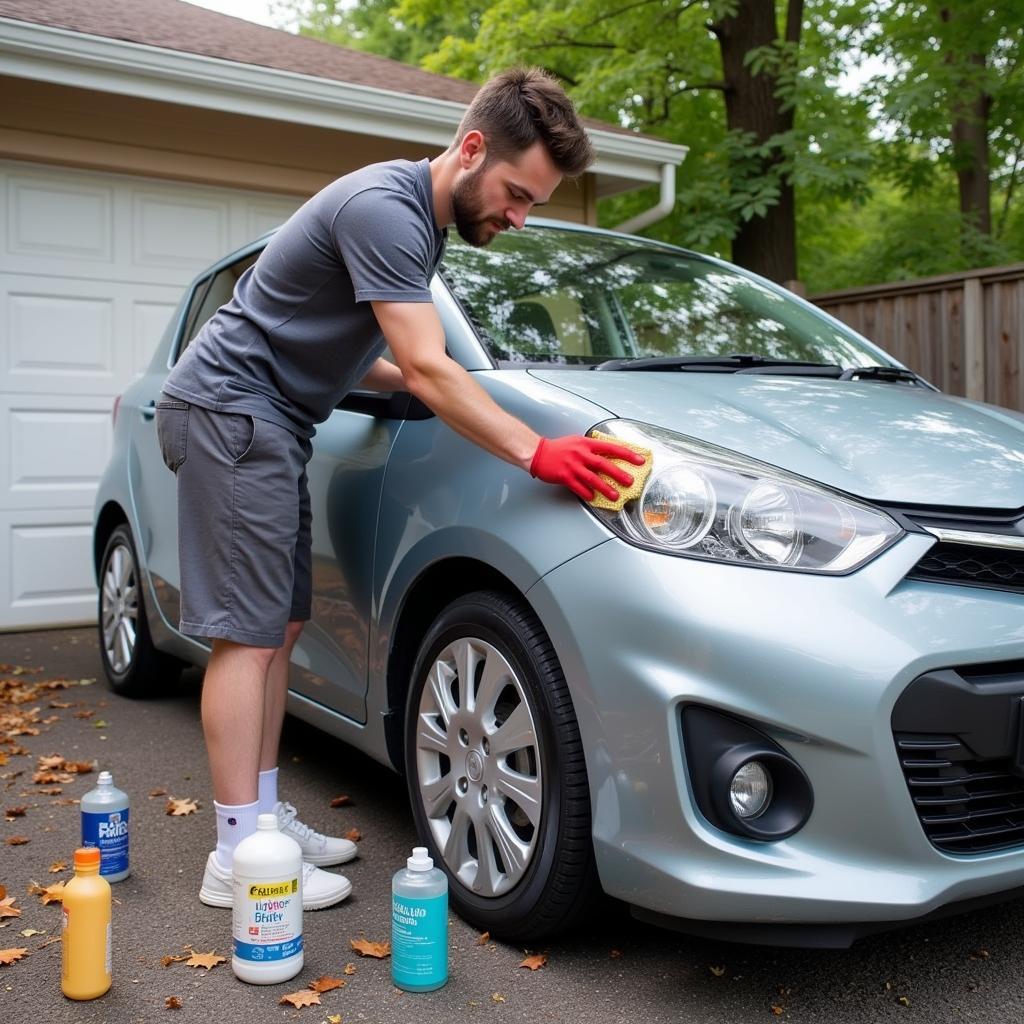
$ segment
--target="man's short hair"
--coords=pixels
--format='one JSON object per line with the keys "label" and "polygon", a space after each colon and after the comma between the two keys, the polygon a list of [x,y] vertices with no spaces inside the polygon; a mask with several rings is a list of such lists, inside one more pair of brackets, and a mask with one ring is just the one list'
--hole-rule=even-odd
{"label": "man's short hair", "polygon": [[516,67],[495,75],[480,88],[460,122],[453,145],[457,146],[470,130],[479,130],[485,138],[488,164],[496,159],[514,162],[519,155],[538,141],[542,142],[556,167],[566,176],[577,177],[595,160],[593,147],[578,118],[572,102],[554,77],[540,69]]}

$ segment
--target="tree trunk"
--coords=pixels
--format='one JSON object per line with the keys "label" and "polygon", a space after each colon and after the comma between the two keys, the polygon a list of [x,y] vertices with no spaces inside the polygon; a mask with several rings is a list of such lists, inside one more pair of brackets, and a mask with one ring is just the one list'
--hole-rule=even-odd
{"label": "tree trunk", "polygon": [[[781,101],[775,96],[776,80],[766,72],[754,76],[743,60],[752,49],[772,44],[778,38],[774,0],[740,0],[736,14],[722,19],[713,26],[721,51],[724,76],[727,125],[729,129],[752,133],[759,144],[773,135],[791,130],[793,124],[793,110],[781,111]],[[769,208],[765,215],[742,222],[732,244],[733,262],[779,282],[797,278],[794,188],[785,180],[779,182],[781,191],[777,204]],[[798,43],[802,3],[798,0],[790,0],[785,39]],[[764,169],[768,173],[782,155],[763,159]]]}
{"label": "tree trunk", "polygon": [[[991,235],[991,208],[988,139],[988,118],[990,99],[974,85],[962,98],[954,101],[951,137],[959,190],[960,209],[966,223],[986,235]],[[971,63],[984,67],[985,55],[975,54],[970,57]]]}

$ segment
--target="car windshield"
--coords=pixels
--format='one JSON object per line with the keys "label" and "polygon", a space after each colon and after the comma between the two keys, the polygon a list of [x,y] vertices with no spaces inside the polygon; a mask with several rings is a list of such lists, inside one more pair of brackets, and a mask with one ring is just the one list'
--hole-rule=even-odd
{"label": "car windshield", "polygon": [[501,234],[486,248],[474,248],[452,236],[441,269],[442,276],[469,315],[493,359],[501,366],[532,364],[589,366],[613,359],[708,356],[742,353],[775,360],[796,360],[848,367],[879,365],[879,353],[853,333],[743,273],[692,254],[627,237],[539,226]]}

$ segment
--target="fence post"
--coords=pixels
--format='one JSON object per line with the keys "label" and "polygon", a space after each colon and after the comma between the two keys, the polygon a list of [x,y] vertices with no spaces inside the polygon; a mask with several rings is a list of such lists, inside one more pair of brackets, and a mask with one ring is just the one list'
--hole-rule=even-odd
{"label": "fence post", "polygon": [[965,387],[966,397],[973,400],[984,401],[986,393],[985,352],[985,325],[982,282],[979,277],[966,277],[963,283],[963,323]]}

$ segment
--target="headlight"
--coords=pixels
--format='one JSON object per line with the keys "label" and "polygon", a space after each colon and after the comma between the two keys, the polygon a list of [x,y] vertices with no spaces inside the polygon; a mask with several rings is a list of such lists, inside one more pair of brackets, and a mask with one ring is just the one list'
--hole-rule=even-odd
{"label": "headlight", "polygon": [[652,472],[639,499],[618,512],[590,509],[614,531],[628,540],[659,551],[726,562],[826,573],[845,573],[860,567],[898,539],[903,531],[890,517],[871,507],[819,485],[736,454],[714,448],[657,427],[626,420],[612,420],[594,429],[651,449],[654,455]]}

